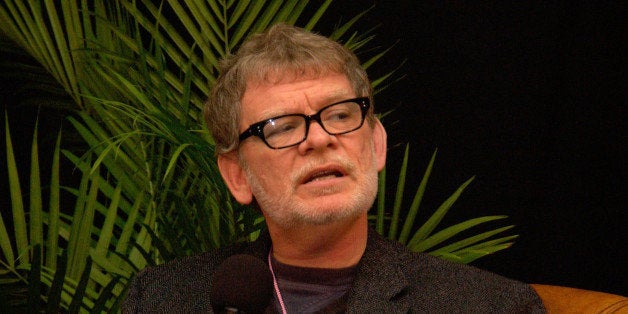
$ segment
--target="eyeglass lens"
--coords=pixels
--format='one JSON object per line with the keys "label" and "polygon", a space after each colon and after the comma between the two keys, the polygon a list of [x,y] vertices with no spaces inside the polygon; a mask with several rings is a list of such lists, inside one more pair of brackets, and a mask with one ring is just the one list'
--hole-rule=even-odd
{"label": "eyeglass lens", "polygon": [[303,115],[288,115],[269,120],[263,127],[263,135],[265,140],[268,145],[274,148],[279,148],[297,144],[306,138],[309,125],[312,119],[318,121],[324,130],[331,135],[336,135],[352,131],[360,127],[363,121],[363,117],[361,108],[359,104],[355,102],[345,102],[332,105],[323,109],[317,114],[309,118]]}

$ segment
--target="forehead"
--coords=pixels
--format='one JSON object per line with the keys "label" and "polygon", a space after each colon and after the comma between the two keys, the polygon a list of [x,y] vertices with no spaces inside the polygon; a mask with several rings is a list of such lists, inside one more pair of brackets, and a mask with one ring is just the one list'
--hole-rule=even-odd
{"label": "forehead", "polygon": [[323,76],[312,76],[290,77],[272,81],[248,82],[246,90],[242,98],[242,117],[245,123],[256,119],[265,118],[275,115],[289,113],[297,111],[306,111],[315,110],[330,103],[348,98],[356,97],[355,93],[349,81],[344,74],[331,73]]}

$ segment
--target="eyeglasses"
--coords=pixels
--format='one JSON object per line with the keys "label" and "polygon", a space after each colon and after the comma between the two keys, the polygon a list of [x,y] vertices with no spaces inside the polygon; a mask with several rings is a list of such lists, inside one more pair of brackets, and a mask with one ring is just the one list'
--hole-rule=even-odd
{"label": "eyeglasses", "polygon": [[266,145],[273,149],[278,149],[285,148],[297,145],[305,140],[308,134],[310,123],[315,120],[329,135],[338,135],[348,133],[357,130],[363,125],[366,114],[371,105],[368,97],[361,97],[341,101],[329,105],[321,109],[313,115],[295,114],[282,115],[252,124],[247,130],[240,134],[239,139],[240,142],[252,136],[256,136],[263,140]]}

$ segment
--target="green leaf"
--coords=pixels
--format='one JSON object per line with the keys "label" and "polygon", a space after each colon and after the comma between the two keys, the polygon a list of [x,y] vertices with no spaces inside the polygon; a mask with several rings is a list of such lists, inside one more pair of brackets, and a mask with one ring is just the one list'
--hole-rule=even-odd
{"label": "green leaf", "polygon": [[[14,268],[14,261],[13,250],[12,246],[7,229],[1,214],[0,216],[0,247],[2,250],[3,255],[6,259],[9,267]],[[0,270],[0,276],[2,273]]]}
{"label": "green leaf", "polygon": [[46,313],[56,313],[60,310],[61,306],[61,297],[63,289],[63,285],[67,267],[67,251],[63,250],[61,254],[60,258],[54,260],[57,261],[55,274],[48,295],[46,309]]}
{"label": "green leaf", "polygon": [[28,313],[34,313],[39,312],[40,299],[41,289],[41,244],[36,244],[33,249],[32,261],[29,274],[28,281],[28,298],[27,302],[28,306]]}
{"label": "green leaf", "polygon": [[134,232],[134,226],[136,223],[139,216],[140,208],[144,204],[144,195],[142,192],[134,201],[133,207],[129,214],[118,241],[115,251],[121,253],[126,253],[129,245],[129,242]]}
{"label": "green leaf", "polygon": [[404,156],[400,170],[397,185],[393,207],[391,222],[388,238],[392,240],[392,239],[396,239],[397,235],[398,224],[399,224],[401,208],[402,204],[406,178],[408,160],[409,158],[409,145],[406,145]]}
{"label": "green leaf", "polygon": [[[78,278],[79,272],[84,268],[85,262],[89,254],[89,250],[91,242],[91,226],[93,222],[96,198],[98,194],[100,181],[98,176],[92,176],[90,179],[85,173],[81,183],[80,195],[74,215],[77,219],[73,221],[70,236],[70,243],[68,244],[69,274],[71,278]],[[86,193],[87,189],[88,181],[91,181],[88,194]]]}
{"label": "green leaf", "polygon": [[[51,169],[50,194],[48,214],[48,231],[46,245],[46,263],[47,267],[56,268],[58,249],[59,226],[60,212],[60,176],[59,172],[60,154],[62,133],[59,131],[53,153],[53,159]],[[67,263],[67,253],[64,251],[63,255],[65,256]]]}
{"label": "green leaf", "polygon": [[378,173],[378,189],[377,200],[376,225],[376,231],[380,234],[384,234],[384,225],[386,205],[385,206],[386,174],[386,166]]}
{"label": "green leaf", "polygon": [[83,298],[84,298],[87,286],[89,282],[90,275],[92,268],[92,259],[88,256],[85,262],[79,282],[76,288],[73,296],[72,301],[68,309],[68,313],[78,313],[81,307]]}
{"label": "green leaf", "polygon": [[114,297],[113,290],[119,281],[119,277],[114,277],[102,290],[99,297],[95,302],[93,307],[91,310],[92,312],[97,313],[107,312],[106,303]]}
{"label": "green leaf", "polygon": [[428,221],[424,223],[414,235],[408,244],[409,247],[414,247],[420,242],[424,240],[436,227],[440,222],[444,216],[459,197],[467,186],[473,181],[474,177],[472,177],[461,185],[449,198],[444,201],[428,220]]}
{"label": "green leaf", "polygon": [[[12,214],[16,248],[18,256],[22,256],[27,253],[28,248],[27,229],[26,220],[22,198],[22,194],[20,186],[18,171],[9,129],[8,117],[5,113],[5,135],[6,145],[7,163]],[[13,267],[15,260],[9,241],[8,235],[2,242],[3,251],[6,255],[8,264]],[[24,267],[28,262],[28,257],[19,258],[19,266]]]}
{"label": "green leaf", "polygon": [[166,176],[167,177],[172,173],[179,156],[186,147],[191,146],[191,144],[184,144],[177,147],[177,148],[174,152],[166,169],[164,175],[164,179],[163,177],[162,182],[166,180]]}
{"label": "green leaf", "polygon": [[95,250],[99,255],[105,255],[108,251],[114,236],[114,226],[118,213],[118,207],[122,191],[122,186],[120,183],[116,188],[105,217],[105,219],[102,227],[100,230],[98,241],[96,245]]}
{"label": "green leaf", "polygon": [[324,14],[328,9],[332,2],[332,0],[325,0],[319,7],[316,11],[308,21],[304,27],[304,29],[312,31]]}
{"label": "green leaf", "polygon": [[30,182],[30,189],[29,193],[30,197],[29,221],[30,237],[30,244],[34,249],[39,248],[39,256],[41,260],[43,249],[43,238],[42,199],[41,184],[39,162],[37,133],[38,127],[38,122],[36,122],[31,148],[31,159]]}
{"label": "green leaf", "polygon": [[[487,239],[495,235],[511,229],[515,226],[510,225],[489,231],[473,236],[467,238],[453,243],[438,249],[431,252],[432,254],[437,255],[444,252],[452,252],[460,250],[476,243]],[[509,241],[516,238],[517,235],[510,236],[498,239],[500,241]],[[492,241],[483,241],[480,245],[489,245],[496,244],[493,239]]]}
{"label": "green leaf", "polygon": [[476,226],[480,224],[500,219],[506,218],[506,216],[487,216],[472,219],[462,222],[446,228],[432,235],[413,245],[408,246],[411,250],[416,251],[426,251],[431,248],[455,236],[460,233]]}
{"label": "green leaf", "polygon": [[479,258],[480,258],[508,248],[512,245],[509,243],[504,244],[487,247],[481,250],[465,250],[459,253],[461,257],[461,262],[466,263],[470,263],[474,261]]}
{"label": "green leaf", "polygon": [[366,10],[361,12],[352,18],[346,23],[337,28],[329,37],[334,40],[339,40],[343,35],[347,33],[352,26],[360,19],[371,9],[375,6],[372,6],[372,7]]}
{"label": "green leaf", "polygon": [[141,245],[136,243],[132,243],[133,247],[139,252],[144,259],[146,263],[150,266],[156,266],[157,264],[153,258],[150,255]]}
{"label": "green leaf", "polygon": [[424,195],[425,191],[434,163],[437,152],[437,150],[435,150],[431,158],[425,171],[421,181],[413,199],[412,203],[409,209],[402,229],[399,237],[398,241],[403,244],[407,244],[407,240],[409,236],[415,221],[421,203]]}

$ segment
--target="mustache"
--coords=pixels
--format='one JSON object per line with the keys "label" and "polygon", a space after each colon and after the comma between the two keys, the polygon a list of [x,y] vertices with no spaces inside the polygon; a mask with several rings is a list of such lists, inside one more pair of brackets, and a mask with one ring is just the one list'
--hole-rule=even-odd
{"label": "mustache", "polygon": [[336,156],[333,156],[328,158],[319,158],[310,160],[304,165],[290,175],[291,181],[296,183],[301,182],[313,171],[316,169],[329,164],[340,166],[344,172],[348,174],[353,172],[356,167],[355,163],[349,159]]}

